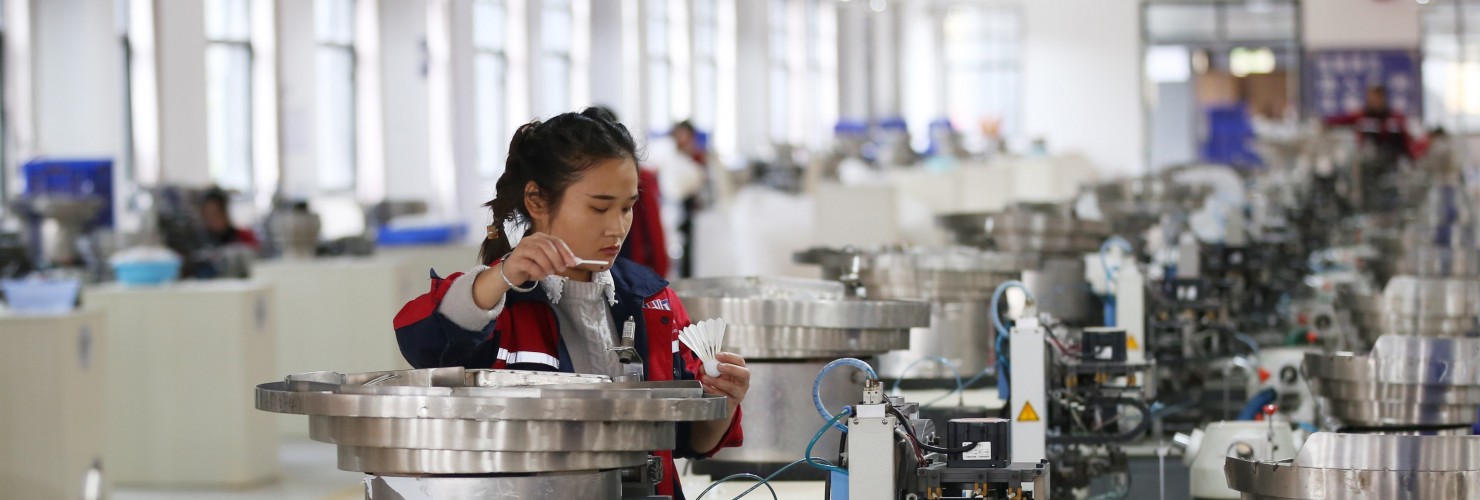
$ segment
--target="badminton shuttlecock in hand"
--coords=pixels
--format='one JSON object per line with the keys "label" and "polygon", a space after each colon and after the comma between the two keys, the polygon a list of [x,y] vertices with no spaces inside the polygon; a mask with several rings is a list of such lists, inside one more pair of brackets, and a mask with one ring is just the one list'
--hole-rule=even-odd
{"label": "badminton shuttlecock in hand", "polygon": [[710,377],[717,377],[721,375],[718,369],[719,363],[716,358],[722,347],[722,343],[726,325],[723,319],[715,318],[694,323],[679,332],[679,338],[688,348],[696,354],[703,364],[705,373]]}

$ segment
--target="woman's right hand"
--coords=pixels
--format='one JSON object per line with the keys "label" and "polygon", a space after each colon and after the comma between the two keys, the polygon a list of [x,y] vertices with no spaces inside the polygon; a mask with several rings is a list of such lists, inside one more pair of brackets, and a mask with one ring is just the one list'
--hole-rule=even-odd
{"label": "woman's right hand", "polygon": [[503,274],[515,285],[538,280],[557,274],[577,265],[578,259],[566,243],[554,236],[542,233],[532,233],[523,237],[508,257],[501,262]]}

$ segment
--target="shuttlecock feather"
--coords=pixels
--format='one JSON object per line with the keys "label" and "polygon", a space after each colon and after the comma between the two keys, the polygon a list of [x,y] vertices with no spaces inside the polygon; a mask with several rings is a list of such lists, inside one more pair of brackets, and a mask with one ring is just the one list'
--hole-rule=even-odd
{"label": "shuttlecock feather", "polygon": [[719,363],[716,358],[717,354],[721,351],[726,325],[723,319],[715,318],[694,323],[679,332],[679,339],[702,361],[705,373],[710,377],[717,377],[721,375],[718,369]]}

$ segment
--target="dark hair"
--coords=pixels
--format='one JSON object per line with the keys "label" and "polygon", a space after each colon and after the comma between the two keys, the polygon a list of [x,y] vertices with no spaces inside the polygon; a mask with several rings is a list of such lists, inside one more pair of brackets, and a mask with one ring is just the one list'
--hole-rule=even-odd
{"label": "dark hair", "polygon": [[497,181],[495,197],[483,205],[492,211],[492,228],[498,233],[485,239],[480,250],[481,263],[490,264],[512,250],[511,236],[505,233],[505,225],[509,222],[526,225],[526,234],[532,230],[531,217],[525,202],[525,188],[529,182],[534,182],[542,198],[553,210],[559,203],[567,188],[578,179],[582,173],[601,162],[616,159],[629,159],[636,163],[639,157],[634,140],[627,128],[615,120],[610,113],[601,108],[588,108],[579,113],[563,113],[543,122],[536,120],[522,126],[515,132],[510,143],[504,172]]}
{"label": "dark hair", "polygon": [[201,204],[214,202],[218,204],[224,211],[228,209],[229,196],[227,192],[219,187],[212,186],[204,191],[201,197]]}
{"label": "dark hair", "polygon": [[675,124],[672,128],[674,130],[684,129],[685,130],[692,134],[697,132],[697,130],[690,120],[684,120]]}

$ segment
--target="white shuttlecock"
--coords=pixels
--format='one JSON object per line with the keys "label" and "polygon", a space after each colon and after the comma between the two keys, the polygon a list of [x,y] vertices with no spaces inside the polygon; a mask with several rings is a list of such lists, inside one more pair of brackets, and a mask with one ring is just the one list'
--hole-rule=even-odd
{"label": "white shuttlecock", "polygon": [[679,332],[679,338],[688,348],[696,354],[703,363],[705,373],[710,377],[717,377],[721,375],[718,369],[719,363],[716,358],[722,347],[722,343],[726,325],[723,319],[715,318],[694,323]]}

